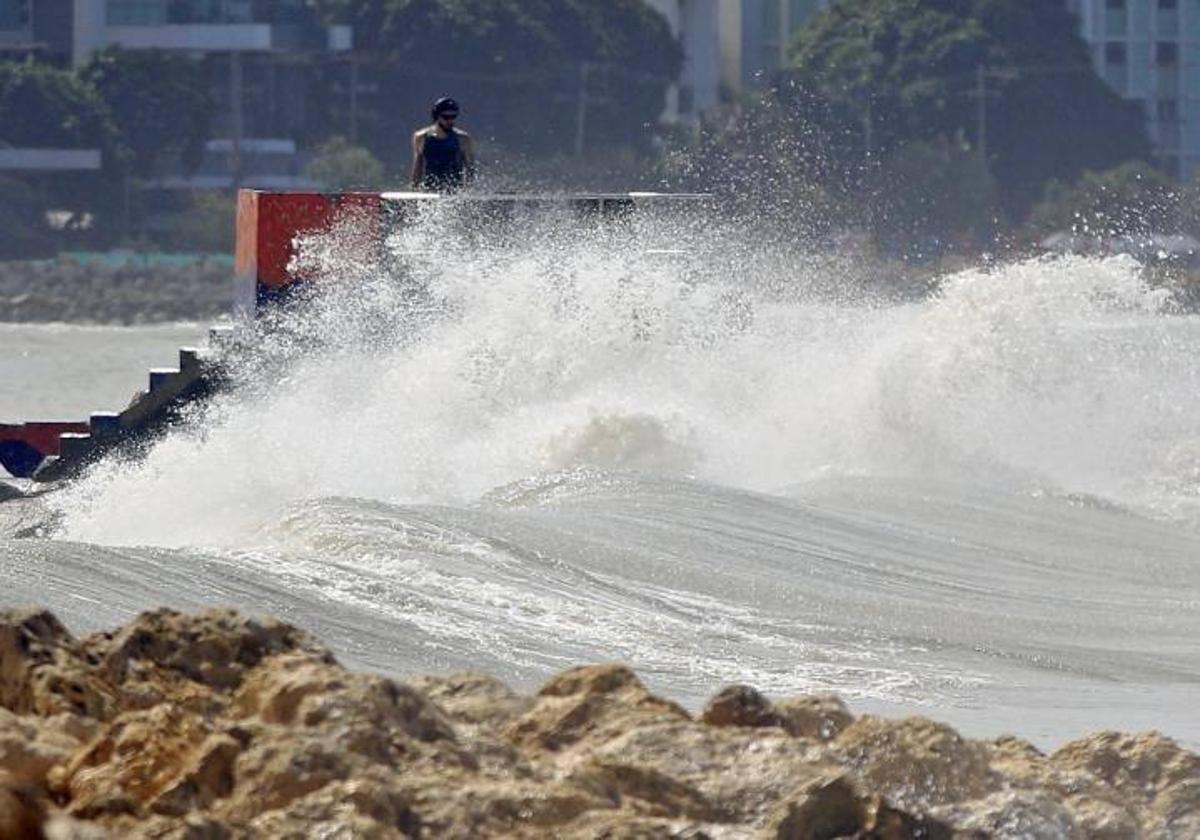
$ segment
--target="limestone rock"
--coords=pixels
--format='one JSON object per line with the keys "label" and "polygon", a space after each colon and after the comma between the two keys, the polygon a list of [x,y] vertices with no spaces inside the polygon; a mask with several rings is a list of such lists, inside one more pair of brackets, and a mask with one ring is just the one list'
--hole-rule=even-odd
{"label": "limestone rock", "polygon": [[102,733],[68,762],[54,780],[55,791],[70,801],[69,813],[80,818],[93,818],[102,814],[139,814],[178,778],[195,753],[211,732],[211,726],[198,716],[172,704],[161,704],[150,709],[124,713],[107,725]]}
{"label": "limestone rock", "polygon": [[386,776],[376,774],[345,781],[339,781],[323,787],[293,801],[285,808],[268,811],[250,822],[251,831],[261,837],[306,839],[312,837],[381,838],[416,837],[421,836],[421,824],[405,795],[387,783]]}
{"label": "limestone rock", "polygon": [[408,681],[409,685],[421,692],[445,712],[456,725],[498,729],[526,712],[533,704],[532,700],[517,694],[499,680],[487,675],[465,672],[439,677],[419,677]]}
{"label": "limestone rock", "polygon": [[52,717],[44,722],[36,717],[17,715],[0,707],[0,774],[6,774],[10,782],[37,787],[45,786],[47,773],[54,767],[68,760],[90,735],[92,728],[67,715]]}
{"label": "limestone rock", "polygon": [[40,840],[44,837],[43,828],[47,816],[45,804],[36,791],[4,775],[0,775],[0,837],[16,840]]}
{"label": "limestone rock", "polygon": [[651,695],[628,667],[620,665],[601,665],[571,669],[548,682],[541,690],[534,705],[524,714],[506,726],[506,735],[515,742],[543,749],[558,750],[589,740],[601,740],[628,730],[632,726],[641,726],[654,722],[690,720],[688,713],[681,706]]}
{"label": "limestone rock", "polygon": [[122,629],[77,640],[45,610],[0,612],[0,835],[53,840],[234,840],[240,838],[560,837],[565,838],[941,838],[1008,837],[1119,838],[1200,836],[1200,758],[1159,734],[1100,733],[1072,742],[1049,756],[1015,737],[975,741],[928,719],[855,718],[833,695],[770,700],[752,687],[735,685],[718,691],[698,717],[652,693],[623,665],[584,666],[553,677],[534,697],[521,696],[493,678],[472,673],[398,680],[343,670],[325,648],[298,628],[218,610],[189,615],[166,610],[145,613]]}
{"label": "limestone rock", "polygon": [[121,683],[138,680],[145,674],[159,678],[177,676],[217,690],[235,689],[246,674],[269,656],[290,651],[302,651],[326,662],[334,662],[332,654],[303,631],[276,620],[259,620],[243,616],[232,610],[207,610],[195,615],[186,615],[170,609],[161,609],[142,614],[116,635],[102,634],[89,641],[89,647],[101,655],[103,668],[112,682]]}
{"label": "limestone rock", "polygon": [[840,837],[886,838],[923,838],[927,840],[950,840],[957,834],[949,824],[927,816],[915,815],[896,808],[879,796],[866,795],[851,775],[843,772],[829,772],[815,777],[799,789],[780,806],[768,821],[767,833],[778,840],[821,840]]}
{"label": "limestone rock", "polygon": [[0,705],[15,713],[46,715],[67,712],[96,717],[105,717],[113,705],[112,688],[90,671],[78,643],[54,615],[45,610],[0,610]]}
{"label": "limestone rock", "polygon": [[988,748],[984,743],[969,741],[947,726],[921,717],[893,720],[864,716],[848,726],[830,745],[831,753],[839,762],[853,769],[869,787],[902,806],[912,808],[919,812],[938,805],[983,797],[999,787],[999,780],[990,765]]}
{"label": "limestone rock", "polygon": [[854,717],[841,699],[831,693],[787,698],[773,703],[774,712],[782,719],[782,726],[793,736],[825,741],[831,740],[854,721]]}
{"label": "limestone rock", "polygon": [[853,779],[842,773],[827,773],[812,779],[784,802],[769,819],[768,832],[779,840],[817,840],[824,838],[852,836],[862,831],[868,819],[868,809]]}
{"label": "limestone rock", "polygon": [[936,809],[934,813],[944,821],[954,824],[961,830],[973,830],[986,837],[1030,837],[1069,840],[1076,837],[1095,837],[1091,834],[1084,834],[1071,809],[1047,794],[1033,791],[1005,791],[991,794],[986,797]]}
{"label": "limestone rock", "polygon": [[235,696],[235,708],[238,715],[256,717],[264,723],[290,725],[313,726],[364,722],[377,730],[395,730],[421,741],[454,740],[455,733],[445,714],[424,695],[411,687],[377,675],[350,674],[338,666],[323,660],[314,661],[305,654],[287,654],[276,658],[271,669],[261,669],[252,676]]}
{"label": "limestone rock", "polygon": [[769,700],[753,687],[742,685],[735,685],[724,688],[708,702],[701,715],[701,720],[711,726],[744,726],[748,727],[783,726],[784,720],[775,710]]}
{"label": "limestone rock", "polygon": [[631,728],[595,746],[590,760],[610,763],[619,762],[641,768],[643,773],[655,772],[697,790],[714,814],[713,821],[757,824],[763,821],[776,804],[798,787],[831,768],[822,757],[803,742],[776,728],[711,727],[688,720],[668,720]]}
{"label": "limestone rock", "polygon": [[1178,783],[1200,781],[1200,757],[1181,748],[1172,740],[1156,732],[1133,735],[1111,732],[1100,732],[1066,744],[1051,756],[1052,763],[1060,767],[1086,770],[1122,795],[1137,799],[1152,798]]}

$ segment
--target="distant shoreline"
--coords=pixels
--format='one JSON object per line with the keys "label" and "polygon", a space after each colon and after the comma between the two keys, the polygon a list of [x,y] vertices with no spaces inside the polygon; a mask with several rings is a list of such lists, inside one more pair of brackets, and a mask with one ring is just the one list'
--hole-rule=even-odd
{"label": "distant shoreline", "polygon": [[128,325],[212,319],[230,312],[233,297],[232,260],[221,255],[143,255],[119,252],[100,255],[64,255],[51,260],[0,262],[0,322],[19,323],[63,322],[89,324]]}

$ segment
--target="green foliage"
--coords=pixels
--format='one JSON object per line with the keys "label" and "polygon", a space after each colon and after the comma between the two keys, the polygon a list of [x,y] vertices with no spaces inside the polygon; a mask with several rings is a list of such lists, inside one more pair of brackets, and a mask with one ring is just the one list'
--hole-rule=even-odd
{"label": "green foliage", "polygon": [[960,144],[942,141],[909,143],[894,152],[882,166],[880,216],[875,226],[880,236],[889,241],[916,244],[969,237],[986,237],[993,230],[996,213],[996,184],[981,156]]}
{"label": "green foliage", "polygon": [[1076,234],[1099,237],[1114,237],[1140,234],[1173,232],[1179,227],[1181,206],[1179,193],[1170,179],[1157,170],[1141,162],[1128,162],[1109,170],[1098,172],[1087,171],[1073,184],[1055,181],[1047,185],[1043,199],[1031,213],[1030,228],[1042,234],[1058,231],[1069,231]]}
{"label": "green foliage", "polygon": [[366,148],[352,144],[342,136],[335,136],[317,148],[317,157],[306,166],[306,174],[321,185],[323,189],[333,191],[378,189],[383,185],[385,174],[383,164],[372,155]]}
{"label": "green foliage", "polygon": [[30,179],[45,196],[46,206],[71,212],[80,218],[89,213],[100,222],[90,226],[86,235],[97,244],[112,231],[104,222],[118,219],[121,200],[120,179],[126,156],[107,106],[92,86],[73,73],[44,64],[0,61],[0,140],[17,147],[96,148],[101,152],[102,170],[42,174]]}
{"label": "green foliage", "polygon": [[50,256],[53,252],[53,240],[45,219],[45,202],[35,189],[23,181],[15,178],[0,176],[0,259],[6,260],[39,258]]}
{"label": "green foliage", "polygon": [[819,123],[805,119],[800,108],[778,91],[747,96],[742,101],[707,114],[694,141],[679,138],[664,156],[661,175],[664,186],[669,189],[712,192],[721,196],[723,206],[759,218],[770,216],[799,236],[824,236],[835,225],[856,223],[861,196],[854,197],[858,185],[842,183],[829,176],[824,150],[830,139],[821,135]]}
{"label": "green foliage", "polygon": [[[581,91],[586,108],[585,139],[587,147],[648,144],[669,84],[677,74],[683,58],[664,18],[639,0],[312,0],[327,20],[353,24],[358,46],[377,58],[362,66],[362,87],[376,91],[360,98],[359,134],[377,154],[398,169],[409,159],[408,138],[414,128],[428,120],[428,105],[439,95],[454,95],[462,104],[464,125],[475,128],[482,140],[493,140],[508,148],[540,152],[569,151],[574,144]],[[333,121],[345,124],[348,105],[343,94]]]}
{"label": "green foliage", "polygon": [[1023,217],[1049,178],[1072,179],[1085,169],[1101,169],[1150,154],[1139,105],[1119,99],[1095,73],[1074,19],[1061,3],[1030,3],[1025,0],[837,0],[799,32],[791,50],[791,81],[809,102],[820,102],[824,133],[841,138],[832,161],[846,171],[873,154],[885,156],[907,143],[965,136],[976,146],[984,145],[978,131],[980,70],[986,95],[986,145],[989,167],[996,177],[1001,203],[1011,217]]}
{"label": "green foliage", "polygon": [[123,144],[131,153],[131,168],[141,178],[154,174],[156,164],[165,158],[177,156],[192,170],[199,165],[214,109],[208,81],[199,63],[179,54],[158,50],[126,50],[114,46],[96,53],[80,71],[80,77],[94,87],[111,111]]}
{"label": "green foliage", "polygon": [[180,212],[175,216],[166,232],[155,237],[156,246],[168,250],[184,252],[229,254],[233,252],[235,229],[236,203],[232,195],[220,192],[198,191],[192,194]]}
{"label": "green foliage", "polygon": [[94,88],[74,74],[48,65],[31,62],[0,62],[0,136],[8,145],[21,147],[98,148],[111,155],[116,149],[118,135],[107,107]]}

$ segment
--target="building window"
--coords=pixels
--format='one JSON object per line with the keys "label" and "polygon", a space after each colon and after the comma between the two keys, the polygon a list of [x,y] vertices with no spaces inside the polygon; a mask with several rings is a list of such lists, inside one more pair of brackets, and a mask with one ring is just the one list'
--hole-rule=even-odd
{"label": "building window", "polygon": [[[107,20],[110,25],[214,24],[230,24],[254,22],[256,6],[252,0],[107,0]],[[262,22],[290,22],[303,12],[304,7],[295,0],[273,0],[260,6]]]}
{"label": "building window", "polygon": [[1157,119],[1161,122],[1177,122],[1179,118],[1178,99],[1161,99],[1157,100],[1156,107]]}
{"label": "building window", "polygon": [[1174,42],[1158,42],[1156,46],[1156,63],[1159,67],[1168,68],[1177,66],[1178,62],[1178,44]]}
{"label": "building window", "polygon": [[0,30],[10,30],[23,29],[29,25],[29,0],[0,0]]}
{"label": "building window", "polygon": [[1113,11],[1119,11],[1123,12],[1125,9],[1125,0],[1106,0],[1106,8]]}
{"label": "building window", "polygon": [[164,0],[110,0],[107,4],[107,24],[112,25],[159,25],[166,22],[166,6]]}
{"label": "building window", "polygon": [[1119,42],[1108,42],[1105,47],[1105,57],[1106,63],[1110,66],[1118,66],[1123,67],[1126,62],[1126,44]]}
{"label": "building window", "polygon": [[1172,11],[1177,9],[1177,0],[1158,0],[1158,9],[1162,11]]}

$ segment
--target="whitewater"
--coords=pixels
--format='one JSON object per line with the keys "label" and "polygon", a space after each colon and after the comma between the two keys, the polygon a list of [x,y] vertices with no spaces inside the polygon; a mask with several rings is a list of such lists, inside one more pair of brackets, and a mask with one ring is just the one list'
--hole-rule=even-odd
{"label": "whitewater", "polygon": [[[1017,734],[1049,746],[1098,728],[1158,729],[1196,748],[1200,654],[1200,316],[1178,312],[1131,259],[1056,258],[987,265],[945,276],[928,295],[886,295],[890,279],[836,254],[704,219],[643,220],[584,232],[560,220],[531,220],[497,236],[436,216],[391,235],[382,265],[348,228],[306,241],[301,262],[320,278],[307,298],[266,317],[227,358],[233,386],[134,461],[110,460],[30,504],[0,504],[0,603],[47,605],[77,632],[114,626],[148,607],[232,606],[298,623],[331,645],[345,664],[399,675],[480,669],[525,689],[576,663],[627,661],[652,689],[694,708],[726,683],[749,683],[774,696],[835,690],[858,712],[914,712],[947,721],[974,735]],[[16,420],[60,400],[64,383],[15,350],[39,342],[35,358],[78,357],[98,335],[139,348],[164,328],[101,330],[12,324],[0,330],[6,383],[0,419]],[[89,377],[89,395],[108,389],[117,408],[128,390],[115,373]]]}

